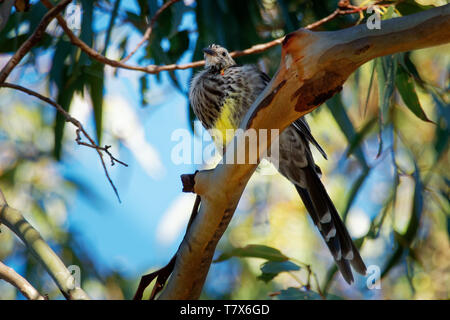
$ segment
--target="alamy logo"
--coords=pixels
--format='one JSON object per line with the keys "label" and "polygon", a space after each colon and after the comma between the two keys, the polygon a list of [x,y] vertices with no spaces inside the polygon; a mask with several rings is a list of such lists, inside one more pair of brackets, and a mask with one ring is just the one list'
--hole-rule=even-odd
{"label": "alamy logo", "polygon": [[[277,169],[279,162],[279,129],[250,129],[246,130],[240,129],[228,129],[224,132],[219,130],[214,130],[204,131],[197,136],[201,137],[200,142],[192,136],[191,132],[185,129],[176,129],[171,136],[171,140],[177,142],[172,149],[171,156],[172,162],[177,165],[184,164],[201,164],[212,165],[219,155],[221,159],[218,163],[233,164],[257,164],[259,159],[265,159],[271,162]],[[230,141],[226,145],[225,141]]]}
{"label": "alamy logo", "polygon": [[71,276],[67,278],[67,282],[66,284],[69,289],[73,290],[73,289],[81,287],[81,270],[79,266],[77,265],[71,265],[67,268],[71,275]]}
{"label": "alamy logo", "polygon": [[366,282],[367,287],[369,290],[380,289],[381,289],[381,271],[378,265],[369,265],[367,269],[367,274],[368,276]]}

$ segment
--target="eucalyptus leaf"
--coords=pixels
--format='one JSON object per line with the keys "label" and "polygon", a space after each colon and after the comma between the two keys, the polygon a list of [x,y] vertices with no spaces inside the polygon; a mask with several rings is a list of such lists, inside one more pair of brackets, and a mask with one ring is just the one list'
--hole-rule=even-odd
{"label": "eucalyptus leaf", "polygon": [[414,86],[414,80],[402,66],[397,67],[397,72],[395,81],[396,87],[400,94],[405,104],[408,108],[411,111],[419,118],[424,121],[428,122],[432,122],[428,118],[422,108]]}
{"label": "eucalyptus leaf", "polygon": [[84,69],[86,70],[87,86],[91,97],[94,113],[94,117],[96,129],[97,144],[101,144],[102,131],[103,117],[103,104],[104,82],[104,65],[96,62],[89,66]]}
{"label": "eucalyptus leaf", "polygon": [[227,260],[233,257],[247,257],[260,258],[265,259],[269,261],[276,261],[280,262],[288,260],[289,258],[280,252],[278,249],[263,245],[248,245],[242,248],[235,248],[226,251],[221,254],[214,262],[219,262]]}
{"label": "eucalyptus leaf", "polygon": [[422,181],[420,177],[420,172],[415,162],[415,170],[413,174],[413,177],[415,181],[415,185],[413,199],[412,210],[410,218],[405,232],[402,234],[397,233],[394,231],[397,244],[397,248],[388,260],[380,276],[383,277],[395,266],[399,263],[407,250],[409,251],[409,248],[417,233],[421,217],[423,210],[423,195],[424,187]]}
{"label": "eucalyptus leaf", "polygon": [[450,105],[443,100],[439,95],[434,92],[432,94],[433,100],[437,110],[438,115],[437,126],[436,124],[435,135],[434,148],[436,152],[436,162],[445,154],[448,149],[449,140],[450,132]]}
{"label": "eucalyptus leaf", "polygon": [[296,271],[300,270],[300,266],[288,260],[286,261],[281,261],[283,262],[275,261],[268,261],[263,264],[262,264],[260,268],[262,273],[258,278],[259,279],[265,281],[263,282],[268,282],[271,280],[280,273],[285,272],[292,271]]}
{"label": "eucalyptus leaf", "polygon": [[304,290],[292,287],[280,291],[280,293],[277,297],[278,299],[283,300],[321,300],[322,298],[319,294],[313,291],[304,291]]}

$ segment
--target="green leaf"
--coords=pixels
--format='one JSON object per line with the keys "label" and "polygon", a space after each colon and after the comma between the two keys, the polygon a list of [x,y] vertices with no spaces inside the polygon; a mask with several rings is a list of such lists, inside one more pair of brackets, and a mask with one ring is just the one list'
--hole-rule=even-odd
{"label": "green leaf", "polygon": [[188,122],[189,128],[191,131],[191,133],[194,133],[195,125],[196,116],[194,112],[193,111],[192,107],[189,102],[188,109]]}
{"label": "green leaf", "polygon": [[34,3],[31,7],[30,12],[26,13],[29,18],[29,24],[30,22],[29,29],[29,37],[35,31],[40,22],[42,18],[47,12],[48,11],[44,5],[40,2]]}
{"label": "green leaf", "polygon": [[369,133],[373,126],[376,124],[377,120],[376,118],[372,118],[366,123],[364,125],[360,131],[355,135],[350,143],[349,147],[346,153],[347,158],[348,157],[355,152],[355,151],[361,144],[364,139]]}
{"label": "green leaf", "polygon": [[[120,42],[118,47],[120,54],[120,59],[118,60],[122,60],[126,55],[126,49],[128,41],[128,37],[125,36]],[[115,68],[114,74],[117,75],[117,70],[120,68]]]}
{"label": "green leaf", "polygon": [[49,75],[49,80],[55,84],[59,89],[63,83],[64,73],[68,69],[64,68],[65,62],[67,58],[70,54],[72,49],[72,44],[68,41],[66,41],[62,38],[60,38],[56,45],[56,48],[53,55],[51,69]]}
{"label": "green leaf", "polygon": [[398,263],[402,257],[404,252],[404,248],[402,246],[398,246],[397,248],[391,256],[385,266],[381,274],[381,278],[384,278],[394,266],[398,264]]}
{"label": "green leaf", "polygon": [[185,30],[177,33],[169,39],[170,43],[170,48],[168,52],[167,51],[167,55],[172,62],[176,62],[187,49],[188,51],[189,45],[189,39],[188,32],[189,31]]}
{"label": "green leaf", "polygon": [[395,84],[396,67],[397,65],[395,62],[395,57],[391,55],[392,56],[381,57],[381,63],[377,63],[377,74],[379,82],[379,92],[381,104],[380,108],[382,113],[383,121],[387,118],[387,113],[391,104],[391,100],[394,92]]}
{"label": "green leaf", "polygon": [[446,221],[447,229],[447,233],[450,237],[450,215],[447,215]]}
{"label": "green leaf", "polygon": [[300,270],[300,266],[290,261],[284,261],[280,262],[276,261],[268,261],[261,265],[261,271],[264,273],[273,273],[277,274],[284,271],[296,271]]}
{"label": "green leaf", "polygon": [[148,104],[148,102],[146,96],[147,93],[149,88],[147,77],[147,75],[144,75],[139,78],[141,97],[141,102],[142,106],[147,106]]}
{"label": "green leaf", "polygon": [[376,67],[377,59],[374,59],[372,62],[372,69],[369,83],[368,90],[365,103],[364,110],[364,116],[366,115],[367,111],[367,109],[373,85],[373,81],[375,73]]}
{"label": "green leaf", "polygon": [[398,66],[397,71],[395,83],[397,88],[405,104],[408,108],[410,110],[419,118],[424,121],[433,123],[428,118],[422,108],[414,86],[414,80],[402,66]]}
{"label": "green leaf", "polygon": [[[73,97],[76,92],[82,93],[84,84],[86,77],[80,77],[80,65],[76,62],[69,65],[63,65],[62,70],[60,74],[61,78],[60,83],[54,83],[57,85],[58,91],[56,102],[61,105],[64,110],[68,111]],[[54,156],[58,161],[61,157],[63,133],[66,121],[64,117],[58,111],[55,118],[54,137]]]}
{"label": "green leaf", "polygon": [[104,65],[96,62],[89,66],[85,68],[88,87],[92,102],[93,106],[96,131],[97,143],[101,145],[102,129],[103,101],[104,79]]}
{"label": "green leaf", "polygon": [[[15,53],[20,46],[28,39],[29,35],[27,34],[23,34],[16,37],[12,38],[5,37],[4,40],[0,39],[0,53]],[[42,39],[40,43],[39,43],[41,48],[47,48],[51,45],[53,38],[47,34],[44,34]]]}
{"label": "green leaf", "polygon": [[[155,30],[159,30],[157,32],[166,36],[170,34],[172,29],[173,13],[173,8],[168,10],[164,10],[160,15],[155,25]],[[152,5],[152,10],[150,11],[156,10],[153,12],[151,12],[151,16],[153,16],[159,8],[159,6],[153,9],[154,5]],[[156,3],[154,4],[156,4],[160,1],[156,1]]]}
{"label": "green leaf", "polygon": [[300,266],[299,266],[294,263],[290,261],[284,261],[280,262],[276,261],[268,261],[263,264],[262,264],[260,270],[261,268],[262,274],[257,278],[259,279],[265,281],[263,282],[268,282],[271,280],[280,273],[283,272],[292,271],[296,271],[300,270]]}
{"label": "green leaf", "polygon": [[288,2],[287,4],[285,0],[277,0],[278,4],[281,10],[282,15],[283,19],[285,22],[285,28],[286,32],[290,32],[294,31],[299,28],[298,21],[298,20],[295,15],[291,14],[289,11],[289,7]]}
{"label": "green leaf", "polygon": [[247,257],[260,258],[265,259],[269,261],[276,261],[280,262],[288,260],[289,258],[280,252],[278,249],[263,245],[248,245],[242,248],[234,248],[230,250],[224,252],[213,262],[220,262],[229,259],[233,257]]}
{"label": "green leaf", "polygon": [[6,23],[3,28],[3,29],[0,30],[0,40],[6,39],[7,38],[6,36],[15,29],[17,29],[17,25],[20,23],[20,19],[23,15],[23,13],[15,12],[10,12],[10,14]]}
{"label": "green leaf", "polygon": [[388,260],[385,267],[382,272],[381,277],[383,278],[393,267],[399,263],[404,254],[405,250],[409,250],[410,246],[414,239],[417,233],[419,226],[420,220],[423,210],[423,195],[424,187],[420,177],[420,173],[416,163],[414,162],[415,166],[415,170],[413,174],[413,177],[415,181],[415,186],[414,190],[412,211],[411,216],[409,220],[408,225],[404,234],[395,233],[395,238],[397,241],[397,248],[392,256]]}
{"label": "green leaf", "polygon": [[[66,122],[64,117],[61,113],[57,112],[56,114],[54,132],[54,157],[58,160],[60,160],[62,148],[62,142],[65,123]],[[75,88],[72,84],[66,88],[64,83],[62,83],[58,90],[57,101],[61,106],[64,110],[69,111],[70,104],[73,96],[75,92]]]}
{"label": "green leaf", "polygon": [[[93,20],[93,5],[94,5],[93,1],[81,0],[82,8],[82,17],[81,26],[80,39],[85,42],[88,46],[92,47],[93,43],[94,35],[93,26],[92,28]],[[82,51],[79,61],[80,65],[85,65],[89,63],[90,59],[86,53]]]}
{"label": "green leaf", "polygon": [[350,193],[344,210],[342,213],[342,220],[345,222],[347,218],[348,213],[357,195],[366,179],[369,175],[371,168],[369,167],[365,167],[361,174],[353,184],[350,190]]}
{"label": "green leaf", "polygon": [[140,15],[138,15],[133,12],[126,10],[125,9],[126,20],[130,22],[136,29],[140,30],[142,34],[144,33],[146,28],[146,24],[144,20],[142,19]]}
{"label": "green leaf", "polygon": [[294,287],[290,287],[285,290],[281,290],[279,295],[276,297],[281,300],[321,300],[322,298],[319,294],[313,291],[304,291],[300,289]]}
{"label": "green leaf", "polygon": [[387,20],[391,19],[394,14],[395,13],[394,8],[393,6],[389,6],[388,8],[387,6],[387,11],[383,14],[382,15],[382,20]]}
{"label": "green leaf", "polygon": [[406,231],[404,235],[409,244],[411,243],[415,236],[417,232],[419,225],[420,220],[423,210],[423,197],[424,187],[420,175],[420,171],[415,162],[415,170],[413,174],[413,177],[415,181],[415,185],[413,199],[413,204],[411,217]]}
{"label": "green leaf", "polygon": [[104,46],[102,51],[102,55],[105,55],[109,44],[112,31],[116,17],[117,17],[118,11],[120,4],[120,0],[115,0],[115,1],[112,13],[111,14],[109,23],[105,38]]}
{"label": "green leaf", "polygon": [[[326,102],[326,105],[331,112],[341,130],[344,134],[349,144],[352,143],[356,136],[356,131],[349,117],[346,112],[343,104],[341,98],[341,94],[339,93],[334,96]],[[362,150],[359,146],[355,146],[354,156],[355,156],[363,167],[367,169],[368,165],[365,156]]]}

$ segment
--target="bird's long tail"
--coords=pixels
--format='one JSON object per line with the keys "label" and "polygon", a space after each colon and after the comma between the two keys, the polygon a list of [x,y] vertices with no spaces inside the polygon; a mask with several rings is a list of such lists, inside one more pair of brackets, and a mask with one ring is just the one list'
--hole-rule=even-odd
{"label": "bird's long tail", "polygon": [[302,169],[305,174],[307,188],[303,188],[297,185],[296,188],[315,224],[318,228],[328,247],[332,254],[337,265],[345,280],[350,284],[354,281],[350,265],[360,274],[366,275],[366,267],[345,226],[332,202],[327,193],[317,173],[318,168],[314,168],[310,165]]}

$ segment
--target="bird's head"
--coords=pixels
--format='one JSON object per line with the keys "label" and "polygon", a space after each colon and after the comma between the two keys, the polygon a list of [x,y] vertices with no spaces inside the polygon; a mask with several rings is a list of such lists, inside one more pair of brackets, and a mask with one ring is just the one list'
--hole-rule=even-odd
{"label": "bird's head", "polygon": [[236,64],[235,62],[227,50],[227,49],[215,44],[212,44],[207,47],[203,49],[205,61],[205,68],[212,68],[218,70],[222,70]]}

